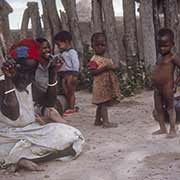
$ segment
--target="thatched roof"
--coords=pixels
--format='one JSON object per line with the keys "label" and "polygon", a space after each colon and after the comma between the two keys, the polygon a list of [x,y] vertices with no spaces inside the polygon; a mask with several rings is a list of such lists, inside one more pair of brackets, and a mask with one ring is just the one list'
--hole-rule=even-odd
{"label": "thatched roof", "polygon": [[8,4],[6,0],[0,0],[0,12],[2,12],[6,14],[7,13],[8,14],[12,12],[13,12],[13,10],[11,6],[10,7],[9,2]]}

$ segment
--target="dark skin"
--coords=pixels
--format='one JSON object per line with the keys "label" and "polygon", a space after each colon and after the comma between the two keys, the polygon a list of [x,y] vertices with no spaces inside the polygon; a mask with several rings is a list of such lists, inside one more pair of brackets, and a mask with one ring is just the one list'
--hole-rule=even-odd
{"label": "dark skin", "polygon": [[[49,65],[50,58],[49,60],[49,55],[51,52],[51,50],[50,45],[48,41],[45,41],[40,44],[40,50],[41,54],[40,63],[45,69],[48,68],[49,76],[49,84],[53,84],[57,79],[57,73],[60,68],[61,68],[62,64],[63,61],[59,60],[52,60],[54,61],[50,64]],[[57,97],[57,93],[56,86],[48,86],[46,93],[42,92],[42,90],[36,86],[33,85],[33,97],[34,101],[41,105],[45,107],[54,107],[56,102]],[[53,121],[67,124],[67,121],[66,121],[62,118],[60,114],[59,114],[58,118],[53,119]],[[48,119],[44,119],[43,121],[43,118],[37,117],[37,118],[41,124],[48,122]]]}
{"label": "dark skin", "polygon": [[[17,63],[11,62],[4,62],[1,69],[5,76],[5,80],[4,81],[0,81],[0,102],[1,112],[12,121],[16,121],[20,115],[19,103],[16,95],[14,91],[5,95],[4,92],[14,88],[15,87],[18,91],[23,92],[21,91],[26,91],[27,86],[34,80],[35,72],[38,64],[39,63],[35,61],[30,59],[20,59],[15,62]],[[34,171],[38,171],[42,170],[38,165],[30,160],[26,159],[20,159],[18,163],[17,162],[15,171],[16,170],[23,167],[23,168]],[[50,71],[50,75],[49,82],[50,83],[52,84],[56,82],[56,72],[60,65],[57,61],[57,63],[53,64],[49,71]],[[49,89],[47,92],[48,95],[53,96],[54,92],[54,87],[49,87]],[[61,154],[61,151],[58,153]]]}
{"label": "dark skin", "polygon": [[[68,108],[72,110],[75,108],[75,103],[76,99],[75,94],[77,83],[77,76],[71,75],[66,75],[62,80],[62,85],[64,93],[65,97],[66,96],[68,103]],[[62,51],[72,48],[71,42],[67,40],[66,41],[62,42],[64,41],[57,41],[55,42],[58,47],[60,51]]]}
{"label": "dark skin", "polygon": [[[103,103],[97,104],[96,115],[96,117],[94,125],[98,126],[101,125],[106,128],[117,127],[117,125],[118,124],[109,122],[107,106],[108,101],[107,103]],[[94,39],[92,43],[92,47],[94,50],[95,54],[100,56],[104,56],[105,53],[107,49],[107,45],[105,37],[102,35],[100,36],[99,36],[95,39]],[[101,74],[110,70],[114,70],[115,68],[115,66],[113,65],[109,65],[104,67],[96,69],[89,69],[93,76],[97,76]]]}
{"label": "dark skin", "polygon": [[[33,99],[40,104],[47,107],[53,107],[56,101],[56,95],[57,97],[56,90],[56,86],[48,86],[46,93],[40,92],[33,93]],[[40,50],[41,54],[40,63],[44,68],[46,68],[49,62],[49,60],[48,56],[51,51],[50,46],[48,42],[43,42],[40,46]],[[60,60],[52,63],[51,64],[48,69],[49,77],[49,84],[52,84],[56,82],[57,76],[57,72],[62,65],[62,64]]]}
{"label": "dark skin", "polygon": [[154,135],[167,133],[167,129],[165,123],[165,119],[164,106],[165,106],[167,113],[168,111],[170,122],[170,129],[168,133],[168,138],[172,138],[176,136],[176,126],[175,128],[176,122],[176,116],[174,107],[173,103],[174,99],[174,90],[176,89],[179,78],[179,76],[175,82],[174,81],[174,73],[176,65],[179,69],[180,67],[180,59],[175,55],[171,52],[171,50],[174,45],[174,43],[172,39],[167,35],[160,37],[158,37],[159,51],[160,55],[161,55],[157,62],[155,70],[153,74],[153,78],[152,78],[154,85],[155,89],[154,97],[155,109],[158,115],[158,120],[160,127],[161,128],[153,133]]}
{"label": "dark skin", "polygon": [[[19,105],[15,92],[7,93],[9,94],[4,94],[4,92],[14,88],[15,86],[18,91],[26,91],[26,87],[31,83],[34,77],[35,71],[38,63],[35,61],[27,59],[25,59],[17,61],[18,65],[18,66],[14,65],[16,64],[12,62],[7,62],[3,63],[2,68],[2,70],[5,76],[5,80],[0,83],[0,90],[1,88],[0,96],[1,112],[7,117],[11,120],[14,121],[18,118],[20,114]],[[20,66],[19,68],[16,67]]]}

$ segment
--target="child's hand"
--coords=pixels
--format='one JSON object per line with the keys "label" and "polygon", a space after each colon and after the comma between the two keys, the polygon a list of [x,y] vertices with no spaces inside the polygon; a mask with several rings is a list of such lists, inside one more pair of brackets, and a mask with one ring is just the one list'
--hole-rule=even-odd
{"label": "child's hand", "polygon": [[96,70],[98,67],[97,63],[94,61],[92,61],[88,63],[88,70]]}
{"label": "child's hand", "polygon": [[108,64],[107,67],[109,70],[115,70],[117,67],[113,64]]}
{"label": "child's hand", "polygon": [[64,63],[65,62],[61,59],[57,59],[53,60],[50,66],[50,69],[57,72],[57,70],[58,72],[60,68],[61,68]]}

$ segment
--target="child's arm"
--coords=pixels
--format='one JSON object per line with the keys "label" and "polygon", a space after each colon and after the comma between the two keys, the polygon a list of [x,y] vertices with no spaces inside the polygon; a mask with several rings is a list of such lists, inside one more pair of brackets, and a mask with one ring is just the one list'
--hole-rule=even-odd
{"label": "child's arm", "polygon": [[89,69],[93,76],[95,76],[107,71],[114,70],[118,68],[113,64],[108,64],[108,65],[95,69]]}
{"label": "child's arm", "polygon": [[92,75],[94,76],[102,74],[104,72],[108,71],[109,69],[109,67],[108,66],[104,66],[104,67],[97,69],[89,69]]}
{"label": "child's arm", "polygon": [[78,55],[76,51],[75,50],[70,52],[72,67],[73,69],[71,70],[78,72],[79,72],[80,66]]}
{"label": "child's arm", "polygon": [[[180,69],[180,58],[178,56],[174,56],[176,57],[172,60],[175,60],[173,61],[176,66]],[[174,92],[176,92],[177,87],[180,81],[180,76],[179,74],[174,83]]]}

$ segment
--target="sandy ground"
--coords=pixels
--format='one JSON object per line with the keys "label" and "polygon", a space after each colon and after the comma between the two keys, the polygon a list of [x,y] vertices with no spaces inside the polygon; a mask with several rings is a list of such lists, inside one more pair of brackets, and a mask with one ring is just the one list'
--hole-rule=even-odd
{"label": "sandy ground", "polygon": [[0,170],[0,180],[180,180],[180,145],[179,136],[174,139],[167,139],[164,135],[152,136],[152,132],[158,128],[157,124],[153,119],[151,114],[153,107],[152,91],[146,91],[133,97],[123,99],[119,105],[109,108],[109,113],[111,121],[116,122],[119,124],[118,128],[112,129],[104,129],[100,127],[94,127],[93,125],[95,112],[95,106],[91,104],[91,95],[86,92],[77,92],[77,98],[80,108],[80,112],[72,116],[74,117],[66,117],[72,125],[80,129],[84,135],[86,140],[82,155],[75,160],[68,162],[55,161],[39,165],[45,170],[42,172],[28,172],[23,171],[13,174],[9,174],[4,170]]}

